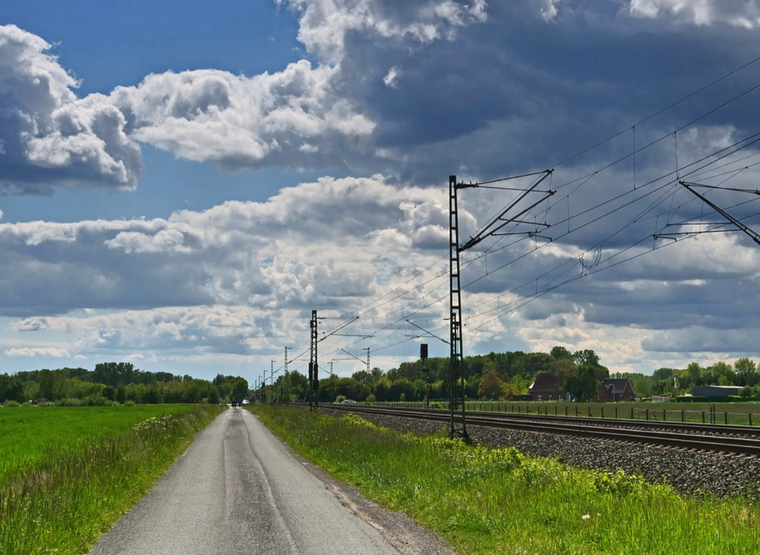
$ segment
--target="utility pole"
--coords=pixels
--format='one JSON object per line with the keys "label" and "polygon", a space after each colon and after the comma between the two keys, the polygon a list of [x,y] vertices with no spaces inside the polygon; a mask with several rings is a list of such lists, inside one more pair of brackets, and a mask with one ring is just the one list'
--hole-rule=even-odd
{"label": "utility pole", "polygon": [[[463,354],[460,267],[460,253],[475,246],[487,237],[498,235],[526,234],[536,237],[537,231],[520,232],[502,231],[510,224],[518,225],[528,224],[536,228],[549,226],[545,223],[527,221],[520,219],[549,197],[556,191],[537,191],[536,187],[553,173],[552,169],[480,183],[457,183],[455,174],[449,177],[450,276],[450,374],[449,382],[450,400],[450,427],[449,434],[452,439],[456,435],[455,422],[456,405],[461,402],[461,436],[466,440],[470,440],[466,429],[465,406],[465,382],[463,374]],[[484,227],[460,246],[459,237],[457,191],[460,189],[481,187],[491,183],[540,175],[529,188],[523,189],[509,189],[520,193]],[[534,192],[543,193],[542,198],[523,208],[514,216],[506,217],[507,213],[518,207],[528,195]]]}
{"label": "utility pole", "polygon": [[457,184],[456,177],[452,174],[449,178],[450,198],[450,309],[450,349],[449,398],[450,421],[449,435],[452,439],[455,435],[455,415],[457,403],[461,401],[462,417],[462,437],[469,438],[466,430],[464,388],[464,384],[462,383],[461,399],[457,391],[462,376],[461,372],[463,363],[461,319],[460,259],[458,216],[457,189],[474,185]]}
{"label": "utility pole", "polygon": [[317,310],[312,310],[312,318],[310,322],[311,336],[311,348],[309,368],[309,390],[308,394],[310,410],[318,409],[318,395],[319,389],[318,366],[318,354],[317,350],[318,336],[318,325]]}
{"label": "utility pole", "polygon": [[271,377],[272,387],[267,391],[269,391],[269,395],[268,396],[271,404],[273,403],[274,399],[273,393],[274,389],[274,371],[273,367],[275,361],[272,359],[270,359],[270,379]]}
{"label": "utility pole", "polygon": [[290,384],[288,366],[288,351],[289,347],[285,346],[284,349],[284,370],[285,392],[285,402],[288,403],[290,402]]}

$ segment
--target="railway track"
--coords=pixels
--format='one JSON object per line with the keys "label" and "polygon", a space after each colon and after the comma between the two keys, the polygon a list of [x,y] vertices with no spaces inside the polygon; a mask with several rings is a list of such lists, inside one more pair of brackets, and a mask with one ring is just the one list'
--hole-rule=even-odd
{"label": "railway track", "polygon": [[[652,422],[633,420],[618,420],[532,415],[523,415],[483,412],[468,412],[466,418],[467,426],[478,426],[590,437],[613,441],[660,445],[669,447],[755,456],[760,456],[760,430],[747,426],[706,425],[682,423]],[[356,405],[329,405],[329,409],[444,422],[450,422],[450,412],[442,410],[390,408]],[[455,422],[461,424],[461,414],[456,414]]]}

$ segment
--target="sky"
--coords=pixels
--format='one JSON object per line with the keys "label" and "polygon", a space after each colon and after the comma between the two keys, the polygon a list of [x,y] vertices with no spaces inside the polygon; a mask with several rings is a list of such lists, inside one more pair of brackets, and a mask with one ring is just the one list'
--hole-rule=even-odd
{"label": "sky", "polygon": [[655,369],[760,357],[758,170],[760,129],[760,3],[754,0],[509,0],[342,0],[98,1],[6,0],[0,7],[0,373],[126,361],[141,369],[212,379],[218,373],[243,376],[252,383],[285,367],[307,374],[312,310],[318,313],[320,370],[346,377],[370,364],[386,370],[417,358],[423,341],[434,358],[449,355],[449,175],[470,186],[457,191],[460,245],[495,221],[498,231],[460,252],[464,356],[507,351],[594,350],[610,371],[652,373]]}

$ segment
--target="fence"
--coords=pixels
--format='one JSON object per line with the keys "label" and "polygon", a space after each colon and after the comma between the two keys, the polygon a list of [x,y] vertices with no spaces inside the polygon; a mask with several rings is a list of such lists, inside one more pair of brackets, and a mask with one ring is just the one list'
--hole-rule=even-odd
{"label": "fence", "polygon": [[[752,426],[760,424],[760,418],[749,410],[741,411],[717,410],[716,404],[702,408],[690,409],[635,405],[550,403],[470,402],[466,402],[466,411],[511,413],[530,415],[587,417],[617,419],[732,425],[747,425]],[[377,402],[376,405],[418,408],[425,408],[425,402]],[[449,410],[448,400],[444,401],[431,401],[431,407]]]}

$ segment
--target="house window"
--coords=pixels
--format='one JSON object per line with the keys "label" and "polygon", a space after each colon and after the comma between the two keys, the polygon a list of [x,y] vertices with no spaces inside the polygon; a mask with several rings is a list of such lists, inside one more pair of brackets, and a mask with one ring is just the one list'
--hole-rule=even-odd
{"label": "house window", "polygon": [[538,395],[537,397],[537,401],[541,401],[543,400],[543,396],[542,395]]}

